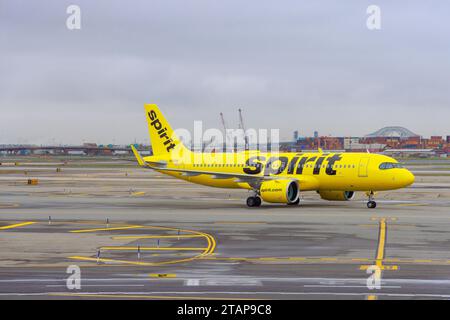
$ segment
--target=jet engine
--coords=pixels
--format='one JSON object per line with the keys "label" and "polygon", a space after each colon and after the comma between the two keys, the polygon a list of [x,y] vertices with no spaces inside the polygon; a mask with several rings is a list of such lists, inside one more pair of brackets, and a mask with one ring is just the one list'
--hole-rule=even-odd
{"label": "jet engine", "polygon": [[284,203],[288,204],[295,203],[299,198],[299,186],[297,181],[293,180],[273,180],[269,181],[266,181],[261,184],[260,191],[260,195],[263,200],[270,203]]}
{"label": "jet engine", "polygon": [[332,201],[348,201],[354,198],[356,192],[352,191],[318,191],[319,194],[322,199]]}

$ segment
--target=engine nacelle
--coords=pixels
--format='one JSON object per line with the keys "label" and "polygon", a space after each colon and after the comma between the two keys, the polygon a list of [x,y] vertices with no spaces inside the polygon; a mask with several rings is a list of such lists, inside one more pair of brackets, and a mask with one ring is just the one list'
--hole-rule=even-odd
{"label": "engine nacelle", "polygon": [[261,184],[260,191],[260,195],[263,200],[267,202],[274,203],[294,203],[298,200],[299,196],[299,186],[297,181],[291,180],[273,180],[269,181],[266,181]]}
{"label": "engine nacelle", "polygon": [[318,191],[318,192],[322,199],[332,201],[348,201],[354,198],[356,192],[352,191]]}

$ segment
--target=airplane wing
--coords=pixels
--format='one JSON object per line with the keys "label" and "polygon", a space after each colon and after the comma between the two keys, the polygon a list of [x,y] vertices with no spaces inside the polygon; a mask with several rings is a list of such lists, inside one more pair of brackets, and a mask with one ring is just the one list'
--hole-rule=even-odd
{"label": "airplane wing", "polygon": [[187,169],[171,168],[155,167],[149,166],[149,168],[160,171],[180,172],[187,176],[209,175],[216,179],[229,179],[233,178],[241,180],[242,182],[246,182],[258,180],[262,181],[265,180],[270,180],[277,179],[277,176],[252,175],[235,173],[231,173],[219,172],[209,171],[191,170]]}
{"label": "airplane wing", "polygon": [[309,176],[300,176],[290,177],[274,175],[267,176],[259,174],[257,175],[253,175],[234,173],[215,172],[209,171],[204,171],[184,169],[176,168],[158,167],[148,166],[147,168],[155,170],[161,172],[180,172],[186,176],[191,176],[208,175],[215,179],[235,179],[235,183],[248,183],[252,187],[256,189],[260,188],[262,182],[272,180],[294,180],[298,182],[301,190],[316,190],[318,186],[318,182],[316,178]]}
{"label": "airplane wing", "polygon": [[303,179],[298,177],[293,178],[281,177],[276,175],[272,175],[268,176],[263,174],[251,175],[243,173],[241,174],[237,173],[233,173],[210,171],[196,170],[176,168],[171,168],[167,167],[167,162],[163,161],[153,162],[145,161],[134,147],[135,146],[131,146],[134,154],[140,166],[150,169],[162,172],[181,172],[185,176],[192,176],[207,175],[212,176],[213,179],[236,179],[236,182],[248,183],[253,186],[258,186],[264,181],[270,180],[285,179],[296,180],[300,183],[302,183]]}

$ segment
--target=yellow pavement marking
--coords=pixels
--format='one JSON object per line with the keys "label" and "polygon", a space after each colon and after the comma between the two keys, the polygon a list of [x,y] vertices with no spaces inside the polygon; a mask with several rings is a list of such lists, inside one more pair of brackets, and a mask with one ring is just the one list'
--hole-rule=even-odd
{"label": "yellow pavement marking", "polygon": [[145,192],[134,192],[130,195],[135,196],[139,196],[144,195],[147,193]]}
{"label": "yellow pavement marking", "polygon": [[335,258],[320,258],[320,260],[325,261],[336,261],[339,259]]}
{"label": "yellow pavement marking", "polygon": [[[382,270],[398,270],[398,266],[396,265],[392,266],[384,265],[380,265],[382,266],[377,266]],[[360,265],[360,270],[366,270],[370,267],[372,267],[372,265],[362,265],[361,267]]]}
{"label": "yellow pavement marking", "polygon": [[104,228],[89,229],[75,230],[69,231],[72,233],[85,233],[90,232],[105,231],[124,230],[129,229],[133,229],[140,228],[143,226],[126,226],[122,227]]}
{"label": "yellow pavement marking", "polygon": [[6,226],[0,227],[0,230],[5,230],[19,227],[23,226],[32,225],[30,224],[34,224],[37,222],[22,222],[24,223],[20,223]]}
{"label": "yellow pavement marking", "polygon": [[307,259],[308,258],[298,257],[290,257],[287,259],[292,260],[297,260],[302,261]]}
{"label": "yellow pavement marking", "polygon": [[162,235],[142,236],[120,236],[112,237],[113,240],[119,240],[138,239],[150,239],[169,238],[189,238],[204,237],[203,235],[199,234],[194,234],[190,235]]}
{"label": "yellow pavement marking", "polygon": [[386,266],[388,265],[383,265],[382,268],[384,270],[394,270],[392,271],[398,270],[398,266],[396,265]]}
{"label": "yellow pavement marking", "polygon": [[[192,251],[203,251],[208,248],[188,247],[140,247],[139,249],[142,250],[178,250],[183,251],[181,250]],[[128,246],[104,246],[106,247],[101,247],[101,250],[130,250],[137,251],[138,247],[132,246],[134,247]]]}
{"label": "yellow pavement marking", "polygon": [[400,204],[394,204],[397,206],[426,206],[430,204],[422,203],[402,203]]}
{"label": "yellow pavement marking", "polygon": [[377,266],[381,266],[382,262],[384,258],[385,251],[386,233],[386,219],[382,218],[380,221],[379,238],[376,259]]}
{"label": "yellow pavement marking", "polygon": [[345,258],[323,257],[255,257],[251,258],[239,257],[213,257],[209,256],[207,257],[203,257],[200,259],[207,260],[224,260],[247,261],[251,262],[254,261],[268,261],[291,262],[314,263],[328,263],[332,262],[339,263],[355,263],[363,261],[374,261],[374,259],[362,258]]}
{"label": "yellow pavement marking", "polygon": [[[184,299],[193,300],[229,300],[231,297],[225,297],[193,296],[169,296],[161,295],[163,296],[145,295],[138,295],[116,294],[90,294],[84,293],[86,294],[80,293],[49,293],[50,296],[61,296],[84,297],[107,298],[116,298],[123,299],[125,298],[134,299],[181,299],[186,300]],[[238,298],[232,297],[233,300],[257,300],[250,298]]]}
{"label": "yellow pavement marking", "polygon": [[190,233],[194,234],[201,235],[207,239],[208,243],[208,249],[201,255],[209,255],[213,254],[217,244],[214,238],[214,237],[209,234],[203,232],[195,231],[187,229],[174,228],[170,227],[149,226],[148,226],[140,226],[143,228],[155,229],[164,230],[177,231],[185,233]]}
{"label": "yellow pavement marking", "polygon": [[[91,232],[100,231],[123,230],[136,228],[174,231],[193,234],[191,236],[204,237],[207,241],[207,248],[190,248],[186,249],[172,248],[163,249],[165,248],[153,248],[150,250],[191,250],[200,250],[204,252],[188,258],[176,260],[171,260],[152,263],[137,261],[132,261],[109,259],[100,259],[88,257],[77,256],[67,257],[70,259],[88,261],[108,262],[122,264],[144,265],[149,266],[154,266],[192,261],[201,257],[213,255],[217,244],[213,236],[209,234],[192,230],[168,227],[152,226],[146,226],[135,225],[131,226],[125,226],[113,228],[87,229],[69,231],[74,233]],[[136,246],[131,250],[137,250]],[[162,236],[155,236],[156,238],[160,238]],[[179,236],[177,235],[173,235],[174,238]],[[117,247],[108,247],[111,248],[119,248]],[[119,249],[110,249],[113,250],[121,250]],[[184,234],[179,237],[184,235],[189,236],[189,235]],[[152,237],[151,235],[146,237]]]}
{"label": "yellow pavement marking", "polygon": [[368,295],[367,298],[367,300],[377,300],[377,296],[375,295]]}
{"label": "yellow pavement marking", "polygon": [[433,261],[429,259],[414,259],[413,261],[417,263],[430,263]]}
{"label": "yellow pavement marking", "polygon": [[108,263],[106,262],[121,264],[137,265],[142,266],[159,266],[169,264],[173,264],[185,262],[189,262],[194,260],[199,256],[196,256],[184,259],[164,261],[151,263],[152,262],[131,261],[125,260],[107,259],[103,258],[97,259],[97,258],[78,256],[72,256],[67,258],[70,258],[68,259],[87,261],[94,261],[103,262]]}
{"label": "yellow pavement marking", "polygon": [[176,276],[176,274],[149,274],[150,277],[161,278],[175,278]]}
{"label": "yellow pavement marking", "polygon": [[[383,265],[383,262],[386,262],[385,257],[385,249],[387,234],[387,226],[386,219],[389,219],[387,218],[380,218],[379,223],[379,227],[378,242],[376,256],[375,261],[375,265],[382,270],[398,270],[398,266],[394,265],[395,266],[389,266]],[[372,266],[368,265],[361,265],[359,270],[366,270],[370,267]],[[395,218],[389,218],[394,221],[397,219]]]}
{"label": "yellow pavement marking", "polygon": [[370,259],[366,258],[351,258],[352,261],[370,261]]}

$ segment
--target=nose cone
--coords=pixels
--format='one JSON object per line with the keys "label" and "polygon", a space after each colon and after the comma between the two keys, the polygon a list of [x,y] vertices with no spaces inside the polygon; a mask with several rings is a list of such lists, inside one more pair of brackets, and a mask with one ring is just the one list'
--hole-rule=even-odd
{"label": "nose cone", "polygon": [[405,170],[405,174],[404,172],[402,179],[405,187],[410,185],[414,183],[415,179],[415,177],[409,170]]}

